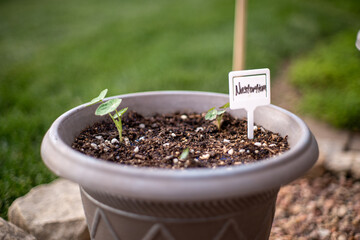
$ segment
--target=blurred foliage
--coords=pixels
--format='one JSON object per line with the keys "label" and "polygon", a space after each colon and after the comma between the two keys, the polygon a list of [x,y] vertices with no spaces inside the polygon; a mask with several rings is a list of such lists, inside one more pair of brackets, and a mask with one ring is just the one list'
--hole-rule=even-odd
{"label": "blurred foliage", "polygon": [[311,114],[332,124],[337,127],[355,130],[360,130],[360,53],[355,47],[356,31],[340,33],[328,41],[318,45],[312,52],[297,60],[291,65],[291,80],[303,95],[303,100],[301,106],[303,111]]}
{"label": "blurred foliage", "polygon": [[[102,1],[88,0],[71,1],[27,0],[0,1],[0,180],[0,217],[6,218],[8,208],[13,200],[29,191],[33,186],[52,181],[56,177],[45,167],[41,160],[39,151],[42,138],[54,119],[65,111],[90,99],[105,87],[111,89],[110,96],[130,92],[157,90],[191,90],[227,92],[227,73],[231,71],[234,9],[234,0],[185,0],[179,1],[157,0],[150,1],[140,0],[106,0]],[[285,59],[293,58],[304,52],[312,49],[314,45],[343,30],[351,28],[359,18],[358,0],[343,1],[339,0],[317,0],[313,1],[293,0],[248,0],[248,9],[246,59],[247,68],[257,68],[270,67],[273,77]]]}

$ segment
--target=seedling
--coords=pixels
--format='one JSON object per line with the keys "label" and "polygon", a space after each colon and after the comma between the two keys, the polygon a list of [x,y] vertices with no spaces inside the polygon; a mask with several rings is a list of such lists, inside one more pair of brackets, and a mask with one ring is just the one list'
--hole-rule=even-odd
{"label": "seedling", "polygon": [[189,154],[189,148],[187,148],[184,150],[183,151],[180,156],[179,158],[180,160],[184,160],[188,158]]}
{"label": "seedling", "polygon": [[[117,129],[119,134],[119,139],[121,143],[122,139],[122,123],[121,119],[122,115],[129,109],[127,107],[122,109],[119,111],[117,111],[118,106],[122,103],[122,99],[111,99],[99,105],[95,112],[95,115],[102,116],[109,114]],[[90,106],[103,101],[107,93],[108,89],[106,89],[101,92],[99,96],[91,100],[88,106]],[[114,116],[110,112],[115,112]]]}
{"label": "seedling", "polygon": [[205,115],[205,119],[208,120],[212,120],[216,119],[215,125],[216,125],[219,130],[220,130],[222,122],[222,120],[223,116],[226,111],[226,107],[227,109],[229,106],[229,102],[220,107],[220,110],[218,110],[214,107],[208,110],[207,114]]}

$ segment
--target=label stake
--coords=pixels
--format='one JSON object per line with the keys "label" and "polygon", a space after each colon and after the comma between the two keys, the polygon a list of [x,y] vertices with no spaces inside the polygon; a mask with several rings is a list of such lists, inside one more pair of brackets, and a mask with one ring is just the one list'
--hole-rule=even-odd
{"label": "label stake", "polygon": [[256,107],[270,104],[270,70],[266,68],[265,69],[261,69],[238,71],[233,71],[229,73],[229,95],[230,109],[245,109],[247,112],[247,121],[248,125],[247,130],[248,139],[254,139],[254,112]]}
{"label": "label stake", "polygon": [[247,131],[248,139],[253,139],[254,137],[254,109],[248,109],[246,110],[247,112]]}

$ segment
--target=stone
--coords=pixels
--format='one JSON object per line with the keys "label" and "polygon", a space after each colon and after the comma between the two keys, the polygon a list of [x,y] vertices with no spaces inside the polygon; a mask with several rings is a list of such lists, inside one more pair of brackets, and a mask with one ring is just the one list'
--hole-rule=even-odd
{"label": "stone", "polygon": [[351,168],[351,172],[352,176],[356,179],[360,179],[360,152],[356,152],[355,154],[354,152],[354,157]]}
{"label": "stone", "polygon": [[328,151],[332,152],[340,150],[344,150],[349,140],[351,133],[350,131],[346,131],[338,129],[333,127],[327,123],[319,121],[316,119],[309,117],[305,116],[307,117],[302,117],[302,118],[307,124],[314,135],[319,144],[320,149],[323,146],[327,147]]}
{"label": "stone", "polygon": [[[331,171],[336,171],[339,167],[335,164],[338,163],[344,167],[346,162],[337,162],[340,156],[344,151],[348,143],[349,137],[352,134],[348,131],[342,131],[333,127],[326,123],[307,117],[303,118],[308,125],[315,137],[318,143],[319,149],[319,159],[317,163],[314,167],[317,168],[318,172],[322,171],[320,166],[323,164],[326,166],[329,162],[331,168],[334,164],[337,166],[334,166],[336,169],[331,169]],[[348,171],[349,169],[345,170],[340,171]],[[346,167],[349,167],[348,164]]]}
{"label": "stone", "polygon": [[338,236],[337,240],[345,240],[348,238],[343,234],[339,236]]}
{"label": "stone", "polygon": [[324,173],[325,172],[324,163],[325,159],[325,155],[323,151],[320,151],[319,153],[319,157],[317,161],[311,169],[307,172],[305,176],[311,178],[321,177]]}
{"label": "stone", "polygon": [[32,235],[26,232],[20,228],[13,224],[4,220],[5,219],[0,218],[0,239],[3,240],[36,240],[36,238]]}
{"label": "stone", "polygon": [[210,158],[210,154],[206,153],[208,154],[204,154],[199,157],[201,160],[206,160]]}
{"label": "stone", "polygon": [[320,238],[321,239],[325,239],[329,237],[331,233],[331,231],[327,229],[320,228],[319,230],[318,228],[318,234]]}
{"label": "stone", "polygon": [[83,209],[78,185],[70,181],[63,179],[59,179],[49,184],[41,185],[34,188],[26,195],[15,200],[10,207],[8,213],[9,221],[35,236],[39,240],[65,240],[69,239],[76,240],[86,240],[90,239]]}
{"label": "stone", "polygon": [[319,157],[317,161],[311,170],[307,174],[308,177],[317,177],[322,175],[325,171],[327,169],[333,172],[338,173],[348,172],[350,169],[351,161],[342,160],[341,156],[345,149],[348,138],[348,132],[341,132],[334,130],[329,130],[331,131],[324,130],[329,127],[321,123],[316,123],[315,125],[313,120],[310,120],[311,126],[319,146]]}
{"label": "stone", "polygon": [[349,145],[349,150],[354,151],[360,151],[360,133],[353,133],[350,140]]}
{"label": "stone", "polygon": [[347,211],[347,209],[345,205],[341,205],[338,209],[337,212],[338,217],[340,217],[340,218],[344,217]]}
{"label": "stone", "polygon": [[325,168],[333,172],[338,173],[345,173],[350,172],[351,168],[353,164],[354,157],[354,153],[352,152],[337,152],[330,156],[325,159],[324,164]]}
{"label": "stone", "polygon": [[118,142],[120,141],[115,138],[114,137],[111,141],[111,144],[115,144],[120,143]]}

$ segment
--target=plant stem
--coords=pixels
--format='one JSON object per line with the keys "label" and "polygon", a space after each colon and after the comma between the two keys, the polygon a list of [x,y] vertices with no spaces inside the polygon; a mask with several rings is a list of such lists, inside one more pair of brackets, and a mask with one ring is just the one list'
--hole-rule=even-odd
{"label": "plant stem", "polygon": [[119,134],[119,140],[121,143],[122,139],[122,122],[120,117],[119,116],[119,121],[117,123],[117,127]]}
{"label": "plant stem", "polygon": [[216,118],[216,124],[219,131],[220,131],[221,126],[222,116],[220,115],[219,114]]}
{"label": "plant stem", "polygon": [[[121,119],[119,116],[119,121],[117,120],[109,113],[109,115],[113,121],[117,129],[119,136],[119,141],[122,142],[122,124]],[[116,114],[118,114],[117,112],[116,110]]]}
{"label": "plant stem", "polygon": [[115,108],[116,115],[118,116],[118,120],[116,120],[116,125],[119,135],[119,141],[122,142],[122,125],[121,116],[119,116],[119,114],[117,110]]}

